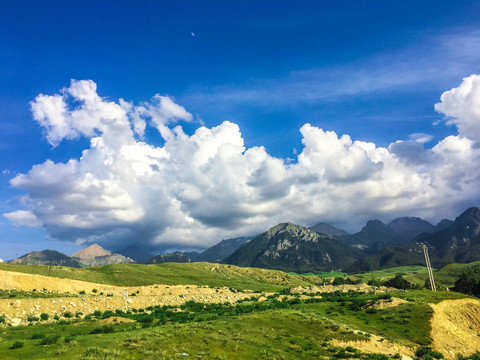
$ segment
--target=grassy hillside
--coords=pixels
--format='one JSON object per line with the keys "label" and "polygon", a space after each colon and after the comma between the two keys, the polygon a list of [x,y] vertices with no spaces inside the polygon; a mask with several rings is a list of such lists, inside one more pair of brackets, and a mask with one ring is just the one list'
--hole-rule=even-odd
{"label": "grassy hillside", "polygon": [[98,267],[80,269],[56,266],[17,265],[1,263],[0,270],[13,271],[33,274],[48,275],[61,278],[65,278],[99,283],[120,286],[135,286],[159,284],[172,285],[206,285],[216,287],[232,287],[239,290],[268,291],[276,291],[286,287],[299,286],[306,286],[322,282],[318,278],[312,277],[292,275],[279,271],[254,268],[243,268],[231,265],[225,265],[206,263],[170,263],[150,265],[134,264],[115,264]]}

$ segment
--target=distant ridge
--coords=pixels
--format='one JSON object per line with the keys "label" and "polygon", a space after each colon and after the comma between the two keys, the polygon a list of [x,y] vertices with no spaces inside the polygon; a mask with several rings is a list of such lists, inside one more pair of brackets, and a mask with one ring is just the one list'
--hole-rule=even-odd
{"label": "distant ridge", "polygon": [[159,264],[172,262],[179,263],[189,263],[190,259],[185,256],[184,254],[180,253],[169,253],[165,254],[161,254],[153,257],[149,259],[146,263],[149,264]]}
{"label": "distant ridge", "polygon": [[117,252],[117,253],[133,260],[138,263],[144,263],[154,256],[154,255],[147,252],[141,249],[137,246],[136,245],[132,245],[122,250],[118,251]]}
{"label": "distant ridge", "polygon": [[389,247],[384,249],[378,253],[360,260],[350,266],[348,270],[353,272],[358,271],[369,271],[371,266],[373,269],[386,268],[394,266],[417,265],[424,265],[424,256],[419,244],[424,244],[428,246],[430,260],[433,267],[440,267],[452,263],[467,263],[480,260],[480,209],[476,207],[468,209],[456,218],[454,222],[442,220],[442,225],[446,227],[441,230],[430,233],[424,233],[416,237],[413,242],[404,245],[400,247]]}
{"label": "distant ridge", "polygon": [[433,233],[437,228],[430,223],[418,217],[402,217],[394,220],[388,225],[392,230],[403,238],[408,242],[412,241],[417,236],[423,233]]}
{"label": "distant ridge", "polygon": [[78,268],[81,268],[82,266],[81,262],[55,250],[51,250],[47,249],[42,251],[33,251],[26,254],[16,259],[7,262],[13,264],[36,265],[45,265],[66,266]]}
{"label": "distant ridge", "polygon": [[231,254],[242,245],[251,240],[251,237],[240,237],[238,238],[225,239],[216,244],[199,254],[195,261],[216,262],[220,262]]}
{"label": "distant ridge", "polygon": [[311,230],[317,233],[328,235],[335,237],[345,235],[347,235],[347,232],[325,223],[319,223],[309,228]]}
{"label": "distant ridge", "polygon": [[369,220],[359,233],[349,235],[339,236],[338,239],[342,243],[356,247],[362,250],[368,255],[374,254],[389,246],[397,246],[407,242],[404,238],[399,235],[389,226],[378,220]]}

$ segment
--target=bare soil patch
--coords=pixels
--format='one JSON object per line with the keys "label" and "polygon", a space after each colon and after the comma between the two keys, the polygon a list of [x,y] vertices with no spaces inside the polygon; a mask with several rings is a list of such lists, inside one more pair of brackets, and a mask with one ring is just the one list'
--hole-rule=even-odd
{"label": "bare soil patch", "polygon": [[480,300],[474,299],[459,299],[455,300],[446,300],[436,304],[430,304],[434,312],[431,321],[431,334],[433,341],[433,347],[444,354],[447,359],[455,359],[457,354],[461,354],[467,356],[480,349]]}
{"label": "bare soil patch", "polygon": [[12,326],[25,325],[29,317],[38,317],[42,312],[49,315],[50,320],[56,315],[60,316],[67,312],[74,314],[80,312],[84,315],[92,313],[97,310],[102,311],[120,309],[124,311],[134,308],[138,309],[158,305],[168,305],[177,306],[191,300],[199,302],[212,303],[236,302],[241,299],[252,296],[252,292],[233,292],[226,288],[214,288],[191,285],[190,286],[178,285],[173,286],[161,285],[130,287],[121,287],[75,280],[50,277],[46,276],[5,271],[0,271],[0,288],[8,290],[23,290],[32,291],[33,289],[75,294],[79,295],[82,290],[86,294],[75,297],[51,298],[0,299],[0,315],[6,315],[6,323]]}
{"label": "bare soil patch", "polygon": [[384,309],[396,307],[402,304],[409,303],[406,300],[393,297],[390,299],[383,299],[374,304],[373,307],[378,310],[384,310]]}
{"label": "bare soil patch", "polygon": [[401,345],[395,343],[387,340],[375,335],[371,335],[371,338],[368,340],[356,341],[340,341],[335,339],[331,340],[333,345],[343,347],[350,346],[359,350],[363,352],[372,353],[380,353],[391,356],[398,354],[402,355],[402,360],[411,359],[412,356],[414,356],[414,349]]}

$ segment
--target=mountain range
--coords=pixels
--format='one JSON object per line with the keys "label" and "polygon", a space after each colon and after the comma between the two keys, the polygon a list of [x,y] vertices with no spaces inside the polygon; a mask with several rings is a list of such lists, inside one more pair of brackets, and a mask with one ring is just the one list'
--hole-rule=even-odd
{"label": "mountain range", "polygon": [[395,219],[387,225],[378,220],[370,220],[359,232],[351,234],[325,223],[320,223],[308,228],[290,223],[281,223],[252,239],[246,237],[223,240],[201,253],[193,252],[166,254],[154,256],[136,246],[131,246],[117,252],[112,252],[94,244],[69,256],[53,250],[35,251],[8,262],[20,264],[32,264],[59,265],[75,267],[85,267],[127,262],[150,263],[201,261],[212,262],[220,262],[243,266],[259,267],[297,272],[302,272],[339,270],[353,272],[407,265],[425,265],[425,260],[420,244],[428,245],[432,266],[438,267],[454,262],[468,262],[480,260],[480,209],[475,207],[466,210],[453,221],[445,219],[434,225],[417,217],[406,217]]}

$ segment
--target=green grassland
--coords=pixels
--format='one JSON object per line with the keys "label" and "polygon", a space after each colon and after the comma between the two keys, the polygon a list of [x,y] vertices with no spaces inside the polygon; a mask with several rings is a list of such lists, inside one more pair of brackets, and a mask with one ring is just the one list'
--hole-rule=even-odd
{"label": "green grassland", "polygon": [[[295,295],[284,296],[291,287],[321,284],[324,280],[317,275],[295,275],[278,271],[205,263],[168,263],[156,265],[121,264],[83,269],[58,267],[0,264],[0,270],[47,275],[121,286],[136,286],[156,284],[225,286],[241,290],[247,289],[259,292],[248,299],[235,304],[208,304],[189,302],[179,307],[157,306],[125,312],[117,308],[101,313],[87,314],[54,322],[32,321],[29,326],[12,327],[0,326],[0,359],[178,359],[186,355],[190,358],[219,359],[334,359],[389,360],[385,355],[367,355],[349,347],[343,348],[332,346],[331,340],[366,340],[373,334],[406,346],[419,347],[430,345],[430,321],[432,310],[428,304],[466,296],[455,292],[419,290],[400,291],[394,290],[386,294],[348,292],[318,293],[302,297]],[[390,278],[399,273],[420,283],[426,274],[424,267],[402,267],[372,272],[375,278]],[[450,283],[463,268],[473,264],[452,264],[435,272],[436,280]],[[377,311],[372,305],[379,301],[390,301],[391,296],[408,300],[405,304]],[[45,297],[43,289],[35,292],[15,292],[15,297]],[[126,323],[112,320],[112,316],[127,318],[134,322]],[[370,273],[356,275],[364,281],[372,279]],[[4,298],[11,297],[11,293],[4,291]]]}
{"label": "green grassland", "polygon": [[[357,358],[367,360],[386,360],[386,357],[374,358],[351,348],[332,347],[330,340],[367,340],[373,333],[406,346],[426,346],[431,343],[429,321],[432,311],[427,303],[432,301],[432,293],[427,291],[403,292],[399,291],[392,294],[331,293],[305,299],[295,298],[280,301],[279,294],[270,296],[268,300],[260,302],[255,297],[235,305],[205,305],[200,303],[190,302],[177,309],[170,307],[152,307],[128,313],[108,311],[92,319],[81,319],[3,329],[0,345],[0,359],[149,359],[176,359],[185,354],[193,358],[224,359],[312,359],[320,357],[333,358]],[[387,301],[392,296],[408,298],[409,302],[393,308],[372,311],[371,304],[382,299]],[[120,324],[113,322],[109,325],[99,324],[100,318],[108,318],[113,315],[130,318],[137,322]],[[433,300],[463,297],[459,294],[437,292]]]}
{"label": "green grassland", "polygon": [[425,281],[428,277],[427,268],[422,266],[400,266],[386,269],[378,270],[371,272],[350,275],[352,278],[359,279],[366,283],[372,280],[372,277],[376,281],[384,282],[393,278],[398,274],[401,274],[404,278],[406,280],[417,285],[423,286],[425,283]]}
{"label": "green grassland", "polygon": [[[366,283],[374,278],[377,281],[383,282],[393,278],[398,274],[402,275],[404,279],[416,285],[423,286],[428,278],[427,268],[422,266],[403,266],[399,267],[396,267],[358,274],[348,275],[355,279],[360,279]],[[453,287],[455,282],[459,277],[464,269],[471,266],[480,265],[480,261],[469,263],[464,264],[458,263],[449,264],[440,269],[434,270],[433,273],[436,285],[445,288],[449,288]]]}
{"label": "green grassland", "polygon": [[158,284],[171,285],[205,285],[213,287],[230,287],[240,290],[265,291],[277,291],[287,287],[306,286],[322,283],[318,278],[308,276],[292,275],[280,271],[255,268],[244,268],[231,265],[224,265],[208,263],[168,263],[151,265],[135,264],[116,264],[82,269],[58,266],[22,265],[0,263],[0,270],[20,272],[32,274],[49,275],[56,277],[72,279],[119,286],[137,286]]}

